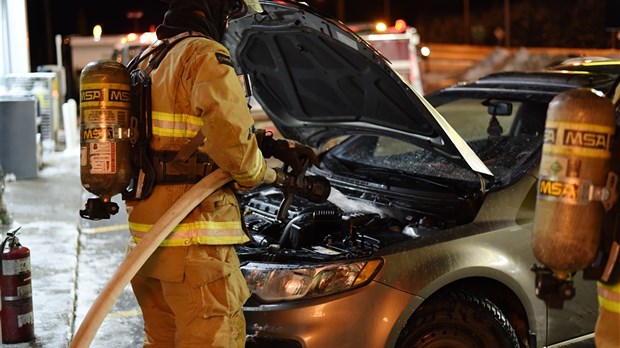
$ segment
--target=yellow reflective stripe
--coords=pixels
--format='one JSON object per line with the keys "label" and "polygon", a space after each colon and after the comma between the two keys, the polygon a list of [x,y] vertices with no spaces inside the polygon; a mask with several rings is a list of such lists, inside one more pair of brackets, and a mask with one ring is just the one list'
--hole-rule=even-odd
{"label": "yellow reflective stripe", "polygon": [[153,134],[161,137],[178,138],[193,138],[197,133],[197,131],[192,131],[185,129],[170,129],[157,127],[153,126],[152,130]]}
{"label": "yellow reflective stripe", "polygon": [[174,114],[162,112],[154,112],[152,114],[152,131],[154,135],[166,137],[191,138],[195,136],[203,125],[204,124],[202,118],[193,115],[185,114]]}
{"label": "yellow reflective stripe", "polygon": [[255,151],[254,159],[253,160],[254,166],[247,173],[237,174],[232,174],[233,179],[243,185],[245,183],[249,183],[251,184],[246,186],[251,186],[260,181],[264,175],[266,168],[266,163],[259,152],[260,151]]}
{"label": "yellow reflective stripe", "polygon": [[[179,224],[160,244],[162,246],[179,246],[195,244],[225,245],[228,244],[241,244],[247,242],[249,239],[242,230],[240,221],[219,222],[215,221],[194,221],[196,222],[183,223]],[[135,241],[141,240],[148,232],[152,228],[153,224],[146,224],[129,222],[129,226],[132,236]]]}
{"label": "yellow reflective stripe", "polygon": [[597,284],[597,288],[599,305],[603,308],[611,312],[620,313],[620,283],[611,286],[598,282]]}
{"label": "yellow reflective stripe", "polygon": [[[241,225],[240,221],[210,221],[200,220],[202,221],[197,221],[185,223],[181,223],[174,228],[172,232],[182,232],[202,230],[234,230],[241,229]],[[133,222],[128,223],[130,229],[133,231],[146,233],[152,228],[153,224],[145,224]]]}
{"label": "yellow reflective stripe", "polygon": [[200,126],[200,128],[204,124],[202,118],[198,116],[187,114],[175,114],[163,112],[153,111],[152,114],[152,121],[175,122],[181,122]]}
{"label": "yellow reflective stripe", "polygon": [[[160,243],[160,246],[168,247],[175,246],[184,246],[200,244],[217,245],[226,245],[241,244],[245,243],[250,240],[245,234],[237,236],[199,236],[194,238],[186,239],[184,238],[166,239]],[[142,238],[134,236],[132,236],[133,240],[138,244]]]}
{"label": "yellow reflective stripe", "polygon": [[601,307],[611,312],[620,313],[620,303],[618,302],[608,300],[603,298],[599,296],[598,298],[599,304]]}
{"label": "yellow reflective stripe", "polygon": [[[242,243],[248,240],[241,227],[240,221],[223,222],[203,221],[197,221],[193,222],[180,224],[169,234],[161,245],[168,246],[174,246],[196,244],[229,244]],[[129,223],[130,231],[134,238],[141,239],[146,235],[153,225],[151,224]]]}

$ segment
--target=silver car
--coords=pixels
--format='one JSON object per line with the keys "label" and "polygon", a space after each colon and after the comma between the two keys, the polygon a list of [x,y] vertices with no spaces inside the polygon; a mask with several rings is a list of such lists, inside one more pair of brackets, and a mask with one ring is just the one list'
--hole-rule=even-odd
{"label": "silver car", "polygon": [[577,87],[591,87],[606,92],[613,89],[614,75],[559,72],[499,73],[472,83],[450,87],[423,98],[392,70],[389,62],[345,26],[298,3],[261,1],[265,12],[231,22],[225,40],[239,73],[245,74],[254,96],[284,137],[320,149],[320,166],[309,169],[307,175],[327,178],[332,192],[325,203],[265,186],[240,197],[242,213],[253,242],[238,248],[242,269],[253,295],[244,306],[249,347],[540,347],[574,343],[590,345],[597,312],[595,282],[575,277],[576,296],[563,304],[563,309],[549,309],[535,294],[534,258],[530,245],[536,195],[536,186],[547,104],[558,92]]}

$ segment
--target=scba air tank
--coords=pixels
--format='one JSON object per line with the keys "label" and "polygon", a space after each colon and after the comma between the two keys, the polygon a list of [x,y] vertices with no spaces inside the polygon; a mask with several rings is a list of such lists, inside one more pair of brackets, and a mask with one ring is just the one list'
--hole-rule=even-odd
{"label": "scba air tank", "polygon": [[100,197],[104,202],[108,202],[113,196],[124,191],[130,183],[131,177],[131,146],[130,141],[131,81],[129,73],[125,66],[113,60],[98,60],[85,66],[80,77],[80,113],[81,117],[80,138],[81,153],[80,158],[81,180],[83,187],[90,192]]}
{"label": "scba air tank", "polygon": [[612,102],[601,93],[592,89],[578,88],[561,93],[552,100],[548,107],[540,172],[532,242],[532,247],[535,257],[546,266],[555,272],[557,277],[561,278],[589,266],[595,258],[600,240],[601,219],[605,211],[601,202],[605,197],[600,197],[605,191],[599,189],[606,188],[610,164],[612,138],[615,132],[615,114]]}

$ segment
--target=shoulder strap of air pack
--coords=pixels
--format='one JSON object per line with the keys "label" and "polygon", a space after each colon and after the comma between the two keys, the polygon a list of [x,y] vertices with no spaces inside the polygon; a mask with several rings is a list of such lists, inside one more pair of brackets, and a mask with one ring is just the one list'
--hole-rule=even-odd
{"label": "shoulder strap of air pack", "polygon": [[172,48],[172,47],[185,38],[194,37],[208,37],[200,32],[187,31],[179,34],[173,37],[157,41],[146,49],[139,55],[135,57],[128,63],[127,67],[130,72],[136,69],[140,63],[150,56],[154,56],[149,62],[148,66],[142,71],[148,77],[152,71],[157,68],[166,55]]}

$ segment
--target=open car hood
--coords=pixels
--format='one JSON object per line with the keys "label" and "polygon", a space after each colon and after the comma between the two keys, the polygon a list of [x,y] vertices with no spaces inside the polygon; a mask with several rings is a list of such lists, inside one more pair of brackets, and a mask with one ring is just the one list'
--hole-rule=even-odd
{"label": "open car hood", "polygon": [[444,154],[453,161],[489,177],[493,175],[466,143],[434,108],[391,68],[389,61],[367,43],[340,22],[318,14],[305,5],[283,1],[261,1],[264,12],[231,21],[223,41],[230,52],[238,72],[249,75],[253,95],[284,137],[316,148],[333,137],[349,134],[379,134],[392,136]]}

